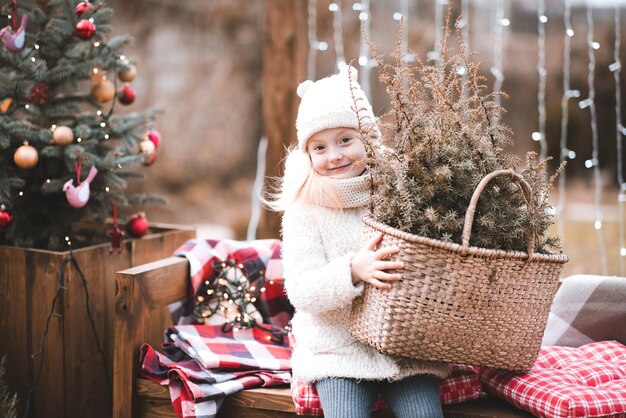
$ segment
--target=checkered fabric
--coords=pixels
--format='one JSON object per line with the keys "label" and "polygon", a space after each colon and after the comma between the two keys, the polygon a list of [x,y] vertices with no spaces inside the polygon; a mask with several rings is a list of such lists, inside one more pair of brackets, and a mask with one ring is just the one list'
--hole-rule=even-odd
{"label": "checkered fabric", "polygon": [[[478,398],[482,392],[482,388],[475,367],[463,365],[451,365],[449,375],[440,382],[440,396],[442,404],[446,405],[455,404]],[[301,415],[323,416],[323,411],[318,394],[314,385],[307,384],[294,375],[292,378],[291,387],[292,399],[294,403],[296,414]],[[374,411],[388,408],[383,398],[379,396],[373,408]],[[297,343],[291,334],[288,340],[292,349]]]}
{"label": "checkered fabric", "polygon": [[[173,304],[169,306],[175,323],[181,325],[198,323],[198,319],[191,316],[193,297],[204,281],[215,278],[214,263],[234,258],[237,264],[242,264],[247,271],[265,271],[265,290],[254,304],[262,316],[265,323],[284,328],[293,315],[294,310],[285,295],[282,276],[281,251],[281,241],[276,239],[257,240],[251,241],[221,240],[207,240],[196,239],[188,241],[175,251],[175,255],[186,257],[190,265],[190,295],[189,302]],[[258,275],[254,277],[248,277],[251,284],[262,277]]]}
{"label": "checkered fabric", "polygon": [[141,376],[163,385],[168,385],[173,407],[179,418],[211,418],[216,416],[225,396],[251,387],[263,387],[291,383],[291,353],[287,343],[278,345],[271,342],[271,336],[256,328],[237,331],[223,332],[221,326],[187,325],[173,327],[167,330],[166,334],[170,342],[164,345],[165,353],[156,352],[148,343],[141,348]]}
{"label": "checkered fabric", "polygon": [[486,369],[479,369],[480,380],[487,391],[506,400],[512,404],[537,416],[546,418],[601,417],[626,418],[626,346],[614,341],[604,341],[587,344],[578,348],[551,346],[543,347],[533,368],[525,374],[514,374],[510,372]]}
{"label": "checkered fabric", "polygon": [[[442,404],[447,405],[461,403],[469,400],[476,399],[481,395],[482,391],[481,385],[476,372],[472,367],[460,365],[452,365],[450,374],[440,383],[440,393]],[[304,415],[323,416],[323,410],[315,386],[305,383],[296,376],[293,376],[291,384],[291,391],[297,415]],[[377,410],[388,409],[383,398],[379,396],[374,406],[373,410]]]}

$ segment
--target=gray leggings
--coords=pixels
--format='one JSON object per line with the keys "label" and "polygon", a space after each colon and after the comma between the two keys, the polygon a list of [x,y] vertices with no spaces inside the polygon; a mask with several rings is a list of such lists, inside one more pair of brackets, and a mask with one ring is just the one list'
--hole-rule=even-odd
{"label": "gray leggings", "polygon": [[393,382],[383,381],[359,381],[347,378],[327,378],[317,382],[316,387],[326,418],[369,418],[378,393],[382,395],[388,405],[394,413],[395,418],[444,418],[440,402],[439,379],[432,375],[417,375],[402,380]]}

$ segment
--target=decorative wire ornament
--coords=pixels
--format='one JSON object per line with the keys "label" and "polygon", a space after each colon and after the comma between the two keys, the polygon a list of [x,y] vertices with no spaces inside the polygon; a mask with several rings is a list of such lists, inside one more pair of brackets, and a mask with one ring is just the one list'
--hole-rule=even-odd
{"label": "decorative wire ornament", "polygon": [[587,99],[583,100],[578,103],[580,109],[590,108],[592,139],[592,159],[585,162],[585,167],[593,169],[593,174],[595,189],[595,197],[594,201],[595,213],[594,227],[596,231],[600,255],[601,271],[604,276],[608,274],[606,251],[602,228],[601,197],[602,188],[599,163],[599,153],[597,119],[595,103],[595,88],[594,84],[596,60],[594,50],[599,48],[599,44],[593,40],[594,30],[594,25],[592,9],[592,0],[587,0],[587,24],[588,28],[587,37],[587,42],[589,62],[588,67],[588,75],[587,79],[588,83],[589,95]]}
{"label": "decorative wire ornament", "polygon": [[538,132],[533,132],[533,139],[539,142],[540,146],[539,161],[543,161],[547,158],[548,148],[546,137],[546,107],[545,103],[546,89],[546,79],[547,71],[545,63],[545,39],[546,41],[545,28],[548,19],[545,13],[545,0],[538,0],[537,16],[538,22],[538,59],[537,70],[539,77],[539,83],[537,96],[538,106]]}
{"label": "decorative wire ornament", "polygon": [[[491,68],[491,72],[495,79],[493,87],[493,92],[496,93],[494,99],[494,103],[497,107],[501,105],[501,92],[504,79],[502,64],[503,27],[510,24],[509,20],[504,18],[504,7],[503,0],[497,0],[495,23],[494,60],[494,64]],[[494,126],[498,124],[500,119],[500,113],[496,112],[492,118],[492,123]]]}
{"label": "decorative wire ornament", "polygon": [[336,57],[336,66],[338,70],[342,69],[347,65],[345,59],[343,43],[343,28],[342,9],[341,0],[337,0],[329,5],[329,9],[333,14],[333,35],[334,49]]}
{"label": "decorative wire ornament", "polygon": [[618,215],[620,270],[620,276],[626,275],[626,227],[625,223],[626,189],[626,185],[623,175],[623,158],[622,136],[626,134],[626,128],[622,125],[621,106],[621,84],[620,80],[621,70],[621,62],[619,54],[621,46],[621,20],[620,16],[621,10],[621,0],[615,0],[615,30],[614,53],[614,62],[608,68],[613,72],[615,84],[615,104],[616,126],[617,169],[617,179],[620,189],[617,196],[618,206]]}
{"label": "decorative wire ornament", "polygon": [[[574,35],[571,20],[571,4],[572,0],[565,0],[564,19],[563,17],[565,29],[563,57],[563,93],[561,101],[561,123],[560,146],[560,161],[561,163],[567,159],[573,159],[577,154],[573,151],[568,149],[567,144],[569,117],[569,99],[580,97],[580,91],[576,90],[571,90],[570,84],[571,58],[571,39]],[[565,242],[565,225],[564,212],[566,201],[566,174],[567,166],[564,166],[560,175],[559,180],[558,192],[559,198],[556,208],[557,222],[557,230],[561,240],[562,247]]]}
{"label": "decorative wire ornament", "polygon": [[255,305],[265,291],[265,269],[259,267],[253,262],[245,264],[232,259],[221,261],[212,262],[213,276],[203,282],[196,293],[193,314],[198,319],[205,320],[215,315],[220,315],[225,318],[221,328],[223,332],[237,331],[255,327],[269,334],[273,343],[282,344],[289,330],[264,325]]}

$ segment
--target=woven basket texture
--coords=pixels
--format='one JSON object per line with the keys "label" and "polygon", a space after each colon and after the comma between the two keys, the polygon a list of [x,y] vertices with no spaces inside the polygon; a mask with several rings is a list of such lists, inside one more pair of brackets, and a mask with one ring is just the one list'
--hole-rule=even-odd
{"label": "woven basket texture", "polygon": [[529,254],[525,252],[484,249],[426,238],[400,231],[366,216],[362,219],[365,225],[363,239],[367,240],[383,231],[381,246],[397,246],[401,250],[393,259],[405,262],[405,268],[400,271],[403,278],[400,282],[394,282],[391,290],[382,290],[366,284],[363,295],[355,300],[352,308],[350,330],[355,338],[385,354],[425,360],[475,365],[519,371],[528,371],[533,365],[539,351],[550,307],[559,283],[559,275],[568,258],[564,255]]}

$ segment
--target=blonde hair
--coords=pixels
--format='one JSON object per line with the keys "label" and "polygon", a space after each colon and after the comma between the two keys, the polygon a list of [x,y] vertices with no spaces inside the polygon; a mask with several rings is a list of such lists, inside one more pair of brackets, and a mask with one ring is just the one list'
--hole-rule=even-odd
{"label": "blonde hair", "polygon": [[336,185],[332,178],[321,175],[315,171],[308,153],[301,152],[297,146],[289,149],[283,163],[285,167],[283,177],[277,180],[276,192],[267,192],[268,198],[262,198],[263,203],[272,210],[280,212],[284,211],[296,203],[304,202],[319,205],[323,201],[329,201],[335,203],[338,208],[340,200]]}

